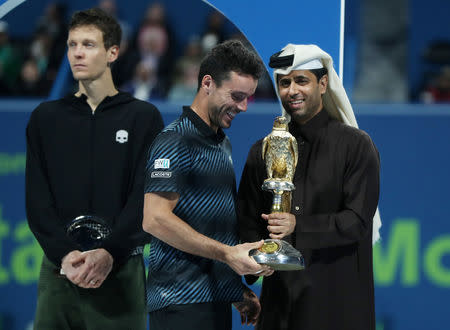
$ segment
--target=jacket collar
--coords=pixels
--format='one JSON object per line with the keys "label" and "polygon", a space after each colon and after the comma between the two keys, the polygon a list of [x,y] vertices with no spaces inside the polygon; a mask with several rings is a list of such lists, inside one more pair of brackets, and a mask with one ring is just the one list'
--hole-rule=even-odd
{"label": "jacket collar", "polygon": [[[106,96],[100,103],[97,107],[96,113],[111,109],[115,109],[117,105],[127,104],[134,100],[134,99],[129,93],[120,91],[113,96]],[[70,104],[77,109],[84,111],[88,113],[92,113],[92,110],[87,102],[87,96],[84,94],[82,94],[78,97],[73,94],[67,94],[62,100]]]}

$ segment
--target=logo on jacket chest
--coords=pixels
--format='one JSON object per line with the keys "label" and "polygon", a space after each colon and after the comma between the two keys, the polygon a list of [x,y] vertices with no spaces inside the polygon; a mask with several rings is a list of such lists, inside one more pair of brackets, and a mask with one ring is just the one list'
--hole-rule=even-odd
{"label": "logo on jacket chest", "polygon": [[116,133],[116,142],[123,144],[124,143],[128,142],[128,132],[125,130],[118,130]]}

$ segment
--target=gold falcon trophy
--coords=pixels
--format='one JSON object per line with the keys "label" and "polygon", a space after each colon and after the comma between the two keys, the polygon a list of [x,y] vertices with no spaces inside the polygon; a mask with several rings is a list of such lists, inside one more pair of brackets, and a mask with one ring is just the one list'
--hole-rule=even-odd
{"label": "gold falcon trophy", "polygon": [[[262,189],[273,193],[273,201],[271,209],[271,213],[283,212],[290,213],[291,207],[292,191],[296,188],[292,182],[295,170],[298,160],[298,148],[296,140],[288,131],[288,123],[285,117],[280,116],[275,119],[272,132],[264,138],[262,148],[262,157],[266,164],[267,178],[262,185]],[[266,239],[262,247],[250,251],[250,255],[254,258],[257,263],[267,265],[276,270],[299,270],[304,269],[304,259],[300,252],[287,242],[282,240],[274,239]]]}

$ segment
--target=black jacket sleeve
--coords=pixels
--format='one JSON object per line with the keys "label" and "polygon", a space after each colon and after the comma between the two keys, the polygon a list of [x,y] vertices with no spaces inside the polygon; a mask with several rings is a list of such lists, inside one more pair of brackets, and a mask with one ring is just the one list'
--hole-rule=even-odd
{"label": "black jacket sleeve", "polygon": [[160,112],[152,105],[150,111],[144,112],[143,118],[139,118],[137,125],[140,126],[139,130],[138,145],[135,150],[137,160],[130,186],[130,190],[127,201],[119,215],[115,219],[112,233],[104,243],[103,247],[113,256],[115,263],[121,263],[125,261],[136,246],[143,245],[149,242],[151,236],[142,230],[143,212],[144,182],[144,174],[147,152],[153,141],[162,129],[164,125]]}
{"label": "black jacket sleeve", "polygon": [[56,209],[53,195],[49,185],[48,176],[44,162],[45,154],[41,144],[39,129],[39,122],[38,113],[35,109],[31,116],[26,131],[27,150],[26,155],[25,189],[26,191],[26,210],[29,226],[39,243],[43,249],[45,254],[55,265],[59,266],[63,257],[70,252],[78,249],[77,245],[73,242],[67,239],[65,232],[65,224],[59,217]]}

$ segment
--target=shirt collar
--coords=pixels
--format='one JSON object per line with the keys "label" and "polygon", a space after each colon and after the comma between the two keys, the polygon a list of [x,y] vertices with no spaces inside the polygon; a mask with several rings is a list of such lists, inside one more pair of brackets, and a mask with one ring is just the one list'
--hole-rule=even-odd
{"label": "shirt collar", "polygon": [[289,125],[289,131],[296,137],[300,136],[306,140],[312,142],[320,129],[325,126],[330,121],[330,117],[326,109],[322,109],[322,110],[307,122],[303,125],[299,125],[292,121]]}
{"label": "shirt collar", "polygon": [[214,140],[215,141],[219,142],[219,143],[223,141],[225,137],[225,133],[223,132],[222,128],[218,127],[217,133],[198,116],[198,114],[193,111],[189,106],[183,106],[183,116],[186,116],[203,135]]}

